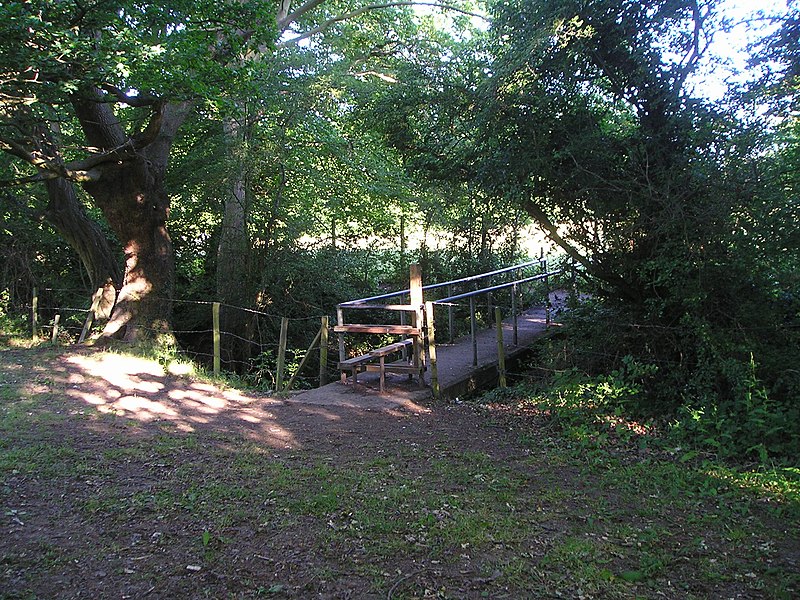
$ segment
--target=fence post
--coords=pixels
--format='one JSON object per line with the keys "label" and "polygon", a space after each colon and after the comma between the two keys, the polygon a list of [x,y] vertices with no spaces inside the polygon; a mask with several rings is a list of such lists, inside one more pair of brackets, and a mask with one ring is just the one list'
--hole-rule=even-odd
{"label": "fence post", "polygon": [[33,287],[33,295],[31,298],[31,339],[35,341],[39,330],[39,290]]}
{"label": "fence post", "polygon": [[476,367],[478,363],[477,352],[477,328],[475,306],[474,296],[470,296],[469,300],[470,304],[470,325],[471,339],[473,354],[473,360],[472,365]]}
{"label": "fence post", "polygon": [[439,381],[438,376],[438,366],[436,354],[435,335],[434,312],[434,306],[432,302],[425,302],[425,310],[427,318],[428,338],[428,346],[429,358],[431,369],[431,385],[434,398],[438,399],[440,395]]}
{"label": "fence post", "polygon": [[499,387],[503,388],[507,387],[505,361],[505,352],[503,334],[503,327],[501,309],[497,306],[495,309],[495,317],[497,333],[498,368],[499,374]]}
{"label": "fence post", "polygon": [[321,387],[327,384],[328,378],[327,366],[328,356],[328,340],[329,318],[327,315],[321,317],[320,340],[320,357],[319,380],[319,386]]}
{"label": "fence post", "polygon": [[213,372],[214,376],[219,376],[221,367],[220,336],[220,302],[213,302],[212,305],[213,329]]}
{"label": "fence post", "polygon": [[288,324],[289,319],[286,317],[282,317],[281,322],[277,363],[276,386],[276,391],[281,391],[283,388],[283,383],[285,368],[285,355],[287,342]]}
{"label": "fence post", "polygon": [[58,332],[59,328],[60,314],[55,314],[54,321],[52,333],[51,342],[54,346],[58,344]]}

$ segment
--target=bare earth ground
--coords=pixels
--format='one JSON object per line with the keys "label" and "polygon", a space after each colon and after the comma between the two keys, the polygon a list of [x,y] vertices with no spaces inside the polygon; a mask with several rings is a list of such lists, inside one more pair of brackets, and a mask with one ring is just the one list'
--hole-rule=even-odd
{"label": "bare earth ground", "polygon": [[0,598],[201,598],[256,597],[295,598],[634,598],[723,598],[798,597],[798,521],[783,517],[773,498],[756,493],[733,492],[706,474],[691,480],[702,493],[667,487],[640,477],[641,472],[674,469],[669,461],[639,468],[647,452],[622,452],[603,468],[564,450],[552,433],[518,416],[461,404],[409,403],[403,406],[384,406],[365,390],[369,408],[299,403],[254,395],[164,373],[156,363],[103,351],[34,349],[0,351]]}

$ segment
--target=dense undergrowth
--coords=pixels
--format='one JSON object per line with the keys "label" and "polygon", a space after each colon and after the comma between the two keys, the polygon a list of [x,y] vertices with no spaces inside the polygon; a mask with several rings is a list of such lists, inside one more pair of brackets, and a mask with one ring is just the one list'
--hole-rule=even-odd
{"label": "dense undergrowth", "polygon": [[731,331],[688,320],[673,328],[633,325],[631,316],[593,299],[574,306],[561,316],[562,328],[539,343],[523,378],[514,388],[493,390],[484,397],[484,402],[502,402],[533,412],[588,444],[603,445],[614,439],[678,450],[680,460],[711,460],[786,477],[796,485],[800,480],[797,458],[800,454],[800,380],[791,358],[798,356],[795,332],[770,342],[769,336],[744,338]]}

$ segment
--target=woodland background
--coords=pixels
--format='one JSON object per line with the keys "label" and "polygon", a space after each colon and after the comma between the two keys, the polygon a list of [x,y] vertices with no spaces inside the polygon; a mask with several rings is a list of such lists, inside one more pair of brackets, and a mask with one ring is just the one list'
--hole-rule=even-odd
{"label": "woodland background", "polygon": [[[800,451],[800,333],[799,144],[800,8],[796,2],[738,23],[725,15],[718,1],[557,0],[450,3],[308,1],[295,7],[288,2],[116,1],[4,2],[0,10],[0,311],[6,331],[23,325],[34,286],[43,291],[44,306],[87,306],[94,291],[102,287],[103,338],[190,348],[201,343],[179,332],[207,328],[211,311],[188,301],[213,301],[298,319],[330,313],[337,302],[404,285],[408,263],[420,262],[427,283],[477,273],[524,258],[532,225],[541,230],[574,270],[590,301],[569,311],[564,332],[541,346],[535,368],[513,394],[566,412],[591,402],[610,413],[654,418],[704,450],[744,460],[794,462]],[[712,40],[750,31],[749,62],[738,67],[710,54]],[[726,95],[710,100],[702,95],[703,73],[725,68],[731,74]],[[245,311],[226,311],[223,329],[248,339],[254,322]],[[252,354],[231,336],[229,356],[258,371],[271,357]]]}

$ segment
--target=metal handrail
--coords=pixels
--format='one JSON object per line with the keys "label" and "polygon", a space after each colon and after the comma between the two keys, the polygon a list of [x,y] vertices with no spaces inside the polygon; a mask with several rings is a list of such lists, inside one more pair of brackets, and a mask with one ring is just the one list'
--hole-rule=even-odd
{"label": "metal handrail", "polygon": [[433,304],[442,305],[446,305],[450,304],[454,301],[479,295],[485,293],[487,293],[513,286],[519,284],[534,281],[561,274],[563,271],[561,269],[544,273],[506,283],[456,295],[434,301]]}
{"label": "metal handrail", "polygon": [[[460,284],[517,270],[532,266],[541,263],[543,259],[538,259],[531,261],[485,273],[440,283],[423,286],[423,291],[427,291],[450,285]],[[378,300],[400,296],[404,294],[410,293],[410,288],[393,292],[365,298],[348,301],[337,305],[340,307],[347,307],[352,308],[356,305],[359,305]]]}

